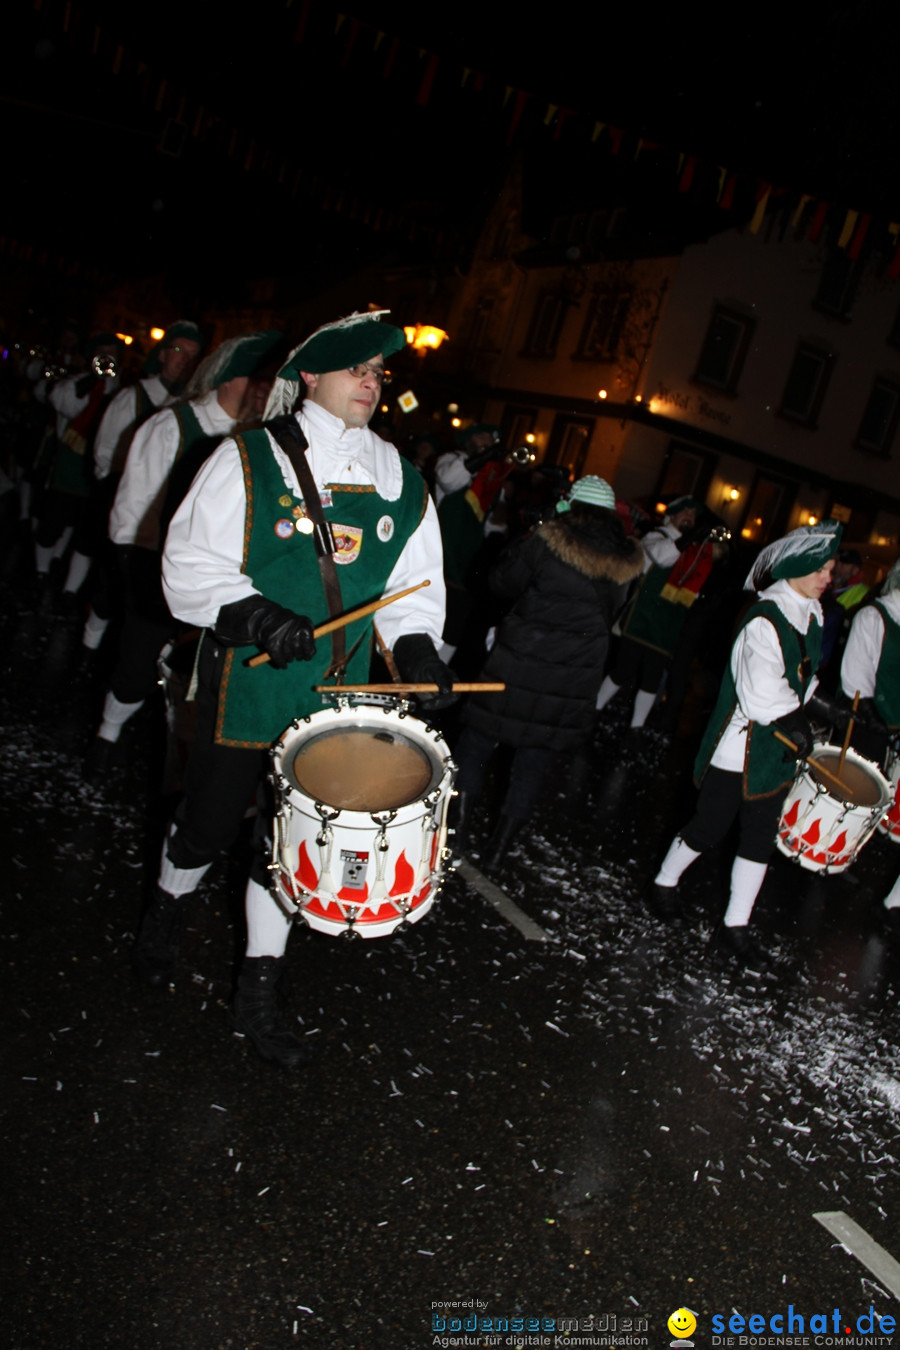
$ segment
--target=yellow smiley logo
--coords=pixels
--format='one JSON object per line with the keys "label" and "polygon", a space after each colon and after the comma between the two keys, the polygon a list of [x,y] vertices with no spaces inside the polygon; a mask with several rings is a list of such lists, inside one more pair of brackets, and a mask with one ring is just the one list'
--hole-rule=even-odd
{"label": "yellow smiley logo", "polygon": [[689,1309],[682,1307],[672,1313],[667,1322],[668,1329],[677,1338],[689,1338],[695,1330],[697,1325],[696,1317]]}

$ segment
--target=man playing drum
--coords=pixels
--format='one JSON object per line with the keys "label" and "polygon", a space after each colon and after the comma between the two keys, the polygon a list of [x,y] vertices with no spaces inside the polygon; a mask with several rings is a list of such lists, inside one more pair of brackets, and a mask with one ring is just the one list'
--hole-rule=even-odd
{"label": "man playing drum", "polygon": [[[745,589],[758,592],[757,602],[748,610],[735,642],[695,766],[695,778],[702,784],[694,817],[672,843],[646,897],[649,905],[661,918],[672,919],[680,912],[676,891],[682,874],[699,855],[722,841],[736,817],[740,820],[740,841],[731,876],[730,900],[718,933],[719,946],[748,964],[764,959],[749,936],[748,923],[773,851],[782,803],[793,778],[795,766],[774,733],[779,729],[797,746],[798,757],[806,756],[813,744],[807,715],[817,682],[814,674],[819,660],[822,631],[821,596],[827,586],[842,530],[834,521],[799,528],[762,550],[745,583]],[[817,709],[832,718],[837,710],[816,700]]]}
{"label": "man playing drum", "polygon": [[[265,765],[265,751],[293,719],[318,711],[322,698],[312,690],[336,667],[357,681],[368,673],[372,620],[362,620],[316,643],[314,624],[425,580],[431,585],[381,610],[379,626],[405,680],[431,682],[448,694],[453,676],[437,655],[444,615],[441,543],[436,514],[420,475],[368,428],[385,380],[385,359],[406,345],[403,331],[379,320],[382,312],[352,315],[320,329],[291,353],[270,394],[265,428],[225,441],[201,469],[171,523],[163,559],[164,594],[175,617],[205,630],[198,658],[198,733],[185,774],[185,792],[164,847],[157,889],[143,920],[132,957],[136,973],[149,985],[164,986],[172,975],[184,905],[215,858],[233,841]],[[265,859],[255,858],[246,894],[248,942],[232,1007],[233,1026],[250,1038],[261,1056],[293,1069],[307,1058],[303,1046],[279,1015],[275,991],[291,925],[268,889]],[[305,402],[289,417],[301,379],[306,387]],[[262,652],[269,662],[251,667],[246,662]]]}

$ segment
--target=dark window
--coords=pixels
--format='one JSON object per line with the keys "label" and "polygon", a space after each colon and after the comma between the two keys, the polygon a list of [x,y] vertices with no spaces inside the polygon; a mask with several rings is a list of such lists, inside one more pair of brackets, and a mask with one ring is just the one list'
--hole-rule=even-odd
{"label": "dark window", "polygon": [[834,364],[834,355],[828,351],[801,341],[798,346],[781,401],[780,414],[785,417],[815,427]]}
{"label": "dark window", "polygon": [[545,462],[566,467],[574,478],[580,477],[583,469],[596,419],[581,418],[567,415],[558,415],[555,419],[549,440]]}
{"label": "dark window", "polygon": [[889,454],[900,414],[900,386],[897,382],[881,377],[876,377],[855,440],[856,447],[886,458]]}
{"label": "dark window", "polygon": [[556,349],[565,316],[566,306],[564,299],[557,289],[541,292],[537,299],[524,352],[525,355],[551,358],[556,355]]}
{"label": "dark window", "polygon": [[605,288],[597,290],[595,301],[582,334],[581,344],[576,355],[580,358],[598,361],[611,361],[615,358],[632,299],[632,290],[620,288]]}
{"label": "dark window", "polygon": [[837,249],[828,259],[823,266],[818,289],[813,303],[815,307],[832,315],[849,319],[861,272],[859,262],[849,258],[845,250]]}
{"label": "dark window", "polygon": [[730,392],[735,392],[748,351],[756,321],[736,311],[718,305],[713,314],[700,355],[695,376],[696,381]]}

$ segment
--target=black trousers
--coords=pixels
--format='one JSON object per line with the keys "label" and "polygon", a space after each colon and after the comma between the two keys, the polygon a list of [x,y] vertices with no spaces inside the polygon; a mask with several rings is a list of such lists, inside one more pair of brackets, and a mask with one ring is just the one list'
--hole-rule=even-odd
{"label": "black trousers", "polygon": [[694,816],[680,834],[684,843],[696,852],[702,852],[714,847],[724,839],[735,820],[739,819],[740,838],[737,856],[759,863],[767,863],[774,851],[778,825],[787,787],[770,797],[744,800],[742,794],[742,774],[710,767],[704,776]]}
{"label": "black trousers", "polygon": [[[266,750],[218,746],[214,740],[218,687],[226,650],[206,632],[202,640],[198,666],[197,729],[185,772],[183,797],[175,813],[176,831],[167,846],[167,855],[176,868],[193,869],[212,862],[234,842],[248,808],[253,804],[267,767]],[[260,876],[254,866],[254,880],[266,880],[260,863]],[[267,822],[266,814],[262,813],[263,824]]]}
{"label": "black trousers", "polygon": [[[508,787],[502,807],[502,815],[522,820],[530,816],[538,799],[553,750],[543,747],[519,747],[515,749]],[[498,742],[467,725],[461,733],[454,751],[459,770],[457,785],[458,790],[476,797],[482,790],[486,765]]]}
{"label": "black trousers", "polygon": [[622,637],[617,656],[610,677],[617,686],[631,686],[636,684],[641,691],[654,694],[658,691],[670,658],[662,652],[632,640],[627,637]]}

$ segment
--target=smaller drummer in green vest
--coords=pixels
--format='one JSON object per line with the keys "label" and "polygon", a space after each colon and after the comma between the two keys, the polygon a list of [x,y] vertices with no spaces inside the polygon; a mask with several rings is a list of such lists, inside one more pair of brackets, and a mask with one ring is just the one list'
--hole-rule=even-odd
{"label": "smaller drummer in green vest", "polygon": [[162,598],[160,558],[167,523],[200,467],[220,442],[240,424],[258,420],[274,374],[273,353],[286,345],[281,333],[271,330],[234,337],[221,344],[198,368],[187,389],[188,401],[158,410],[135,431],[109,519],[109,536],[118,551],[124,576],[125,620],[120,638],[118,656],[104,704],[102,721],[84,763],[84,776],[89,783],[103,782],[124,725],[153,693],[158,682],[157,656],[178,628]]}
{"label": "smaller drummer in green vest", "polygon": [[692,539],[692,531],[703,508],[702,503],[688,496],[680,496],[669,503],[662,524],[650,529],[641,540],[646,559],[645,572],[630,601],[621,624],[622,636],[613,670],[604,679],[597,696],[596,707],[599,712],[614,698],[622,687],[637,685],[630,724],[631,729],[643,728],[657,698],[663,677],[675,651],[687,613],[711,567],[713,549],[707,547],[707,555],[690,560],[685,570],[694,578],[690,586],[681,583],[676,572]]}
{"label": "smaller drummer in green vest", "polygon": [[681,914],[677,887],[684,872],[704,852],[719,844],[738,817],[740,829],[738,852],[732,868],[729,902],[716,936],[718,946],[749,966],[767,962],[749,934],[749,920],[774,848],[782,804],[796,773],[796,760],[774,736],[777,729],[797,746],[797,758],[804,758],[813,746],[809,712],[836,723],[847,720],[834,705],[815,695],[822,633],[821,596],[827,587],[841,535],[841,526],[832,520],[797,529],[762,550],[744,585],[759,596],[747,612],[733,647],[714,710],[704,736],[694,769],[700,792],[694,816],[672,843],[645,899],[652,910],[667,922]]}
{"label": "smaller drummer in green vest", "polygon": [[[315,713],[323,706],[314,686],[325,682],[337,650],[331,636],[316,643],[313,630],[333,613],[344,612],[425,581],[430,585],[380,610],[379,630],[405,681],[437,683],[443,697],[452,699],[452,673],[436,654],[444,619],[444,589],[440,533],[435,509],[421,475],[367,425],[381,402],[386,360],[406,345],[403,330],[381,321],[385,311],[355,314],[322,327],[291,353],[274,383],[263,428],[225,441],[204,465],[170,524],[163,560],[165,596],[175,617],[205,630],[197,663],[197,732],[185,776],[185,792],[164,847],[156,893],[145,915],[133,953],[133,965],[140,980],[156,987],[170,982],[176,961],[178,929],[189,899],[213,861],[233,840],[267,766],[267,749],[293,719]],[[264,842],[260,840],[246,892],[247,946],[232,1007],[233,1024],[265,1059],[295,1069],[307,1059],[306,1048],[279,1011],[276,993],[291,925],[270,891]],[[345,629],[346,682],[367,679],[372,641],[371,617]],[[262,651],[271,659],[251,669],[246,661]],[[293,410],[302,388],[306,399]]]}

